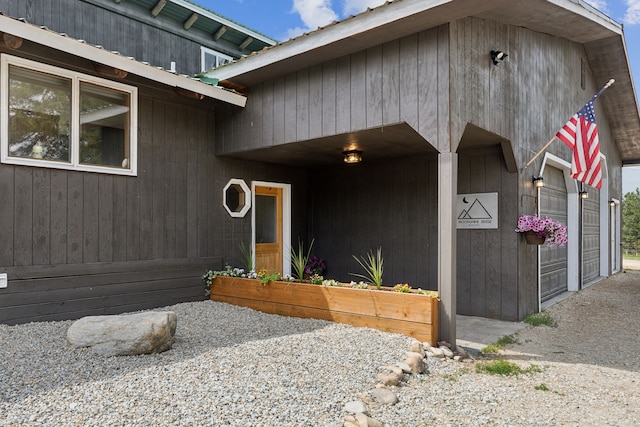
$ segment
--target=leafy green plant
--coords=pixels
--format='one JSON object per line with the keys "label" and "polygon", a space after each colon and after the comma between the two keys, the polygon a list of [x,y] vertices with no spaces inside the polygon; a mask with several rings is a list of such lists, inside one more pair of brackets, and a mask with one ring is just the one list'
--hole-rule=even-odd
{"label": "leafy green plant", "polygon": [[437,291],[427,290],[423,290],[419,288],[418,289],[418,294],[425,295],[429,296],[433,298],[438,298],[438,293]]}
{"label": "leafy green plant", "polygon": [[496,343],[489,344],[484,348],[482,349],[482,353],[496,353],[500,350],[504,349],[508,344],[517,344],[518,340],[512,335],[507,335],[498,339]]}
{"label": "leafy green plant", "polygon": [[371,250],[367,255],[367,260],[363,257],[359,258],[354,255],[352,256],[364,270],[365,274],[350,273],[350,274],[364,279],[368,281],[379,289],[382,287],[382,279],[384,270],[382,253],[381,248],[378,248],[375,257]]}
{"label": "leafy green plant", "polygon": [[539,384],[541,385],[534,386],[535,391],[536,390],[545,391],[550,391],[550,389],[543,383]]}
{"label": "leafy green plant", "polygon": [[270,273],[268,270],[264,269],[257,273],[257,275],[259,280],[262,285],[266,285],[268,284],[272,281],[278,281],[282,278],[279,272]]}
{"label": "leafy green plant", "polygon": [[244,242],[240,242],[239,248],[241,255],[241,259],[243,264],[246,271],[251,271],[254,269],[253,262],[253,249],[252,245],[245,246]]}
{"label": "leafy green plant", "polygon": [[515,376],[528,373],[541,372],[541,368],[536,365],[532,364],[528,368],[524,369],[512,362],[502,359],[497,359],[490,362],[482,363],[478,363],[476,366],[476,372],[481,373],[485,373],[493,375],[511,376]]}
{"label": "leafy green plant", "polygon": [[291,261],[295,277],[299,280],[304,280],[305,269],[309,259],[314,242],[313,238],[306,253],[304,251],[304,243],[299,238],[298,243],[298,248],[297,252],[293,247],[291,250]]}
{"label": "leafy green plant", "polygon": [[314,274],[310,276],[310,280],[311,284],[315,284],[319,285],[323,284],[324,279],[323,276],[322,276],[318,274]]}
{"label": "leafy green plant", "polygon": [[412,287],[407,284],[396,284],[393,289],[395,292],[404,293],[411,293],[412,291]]}
{"label": "leafy green plant", "polygon": [[538,313],[532,313],[525,317],[524,322],[533,326],[537,326],[544,325],[552,327],[557,327],[557,321],[548,313],[543,310]]}

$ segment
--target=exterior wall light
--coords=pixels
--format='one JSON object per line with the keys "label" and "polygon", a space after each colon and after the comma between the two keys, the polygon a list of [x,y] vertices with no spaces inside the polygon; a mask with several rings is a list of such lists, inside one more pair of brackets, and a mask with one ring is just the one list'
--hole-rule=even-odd
{"label": "exterior wall light", "polygon": [[534,176],[533,175],[532,180],[534,187],[539,188],[541,188],[545,186],[544,180],[542,176],[537,176],[539,177]]}
{"label": "exterior wall light", "polygon": [[348,164],[358,163],[362,161],[362,151],[356,150],[349,150],[343,152],[344,158],[344,162]]}
{"label": "exterior wall light", "polygon": [[587,191],[585,190],[583,190],[579,192],[579,195],[580,199],[588,199],[589,196]]}
{"label": "exterior wall light", "polygon": [[609,206],[611,207],[615,207],[616,206],[616,202],[614,200],[610,200],[609,202]]}
{"label": "exterior wall light", "polygon": [[490,54],[492,62],[494,65],[498,65],[498,63],[504,60],[508,55],[505,53],[501,51],[495,50],[491,50]]}

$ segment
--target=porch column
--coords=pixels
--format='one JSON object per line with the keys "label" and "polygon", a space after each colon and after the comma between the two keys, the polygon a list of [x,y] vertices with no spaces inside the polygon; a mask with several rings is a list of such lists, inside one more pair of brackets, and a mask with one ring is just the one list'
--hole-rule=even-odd
{"label": "porch column", "polygon": [[444,340],[456,347],[456,218],[455,214],[456,210],[458,163],[458,157],[456,153],[446,152],[438,155],[438,290],[440,299],[439,308],[439,334],[440,340]]}

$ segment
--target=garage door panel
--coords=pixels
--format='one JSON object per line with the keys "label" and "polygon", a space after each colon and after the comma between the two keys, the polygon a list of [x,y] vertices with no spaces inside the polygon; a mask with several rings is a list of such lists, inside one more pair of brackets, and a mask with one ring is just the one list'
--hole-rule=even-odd
{"label": "garage door panel", "polygon": [[[540,271],[541,301],[545,301],[566,291],[567,289],[567,248],[554,246],[542,245],[540,248]],[[545,186],[540,191],[540,212],[542,217],[546,216],[567,225],[567,192],[563,172],[559,169],[549,166],[545,167],[544,178]]]}

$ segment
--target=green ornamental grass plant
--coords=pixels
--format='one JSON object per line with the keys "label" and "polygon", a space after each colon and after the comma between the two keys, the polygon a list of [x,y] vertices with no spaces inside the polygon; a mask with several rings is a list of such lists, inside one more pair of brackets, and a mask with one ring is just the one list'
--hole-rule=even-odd
{"label": "green ornamental grass plant", "polygon": [[314,242],[313,238],[306,253],[304,251],[304,242],[298,239],[298,248],[297,252],[293,247],[291,250],[291,261],[293,269],[294,276],[301,281],[304,279],[305,269],[309,259]]}
{"label": "green ornamental grass plant", "polygon": [[363,257],[359,258],[354,255],[352,256],[364,270],[365,274],[350,273],[350,274],[363,279],[374,285],[379,289],[381,288],[384,269],[381,247],[378,247],[375,257],[371,250],[367,255],[367,260]]}

